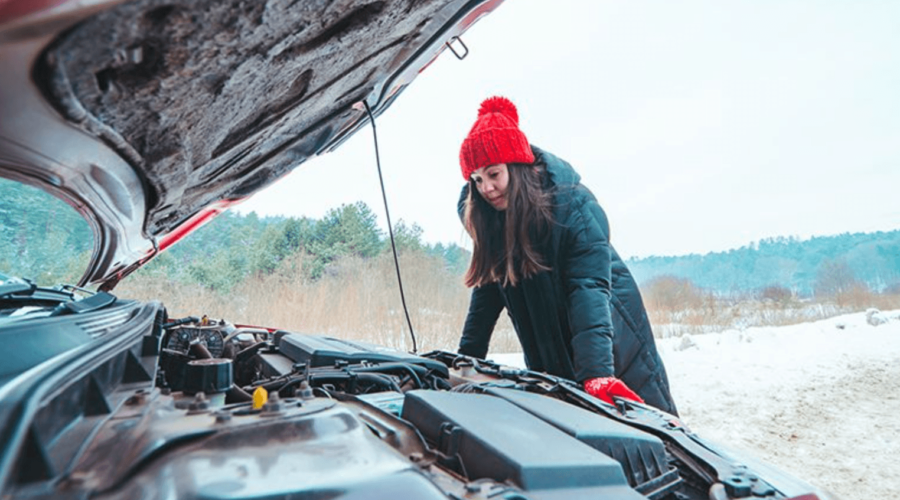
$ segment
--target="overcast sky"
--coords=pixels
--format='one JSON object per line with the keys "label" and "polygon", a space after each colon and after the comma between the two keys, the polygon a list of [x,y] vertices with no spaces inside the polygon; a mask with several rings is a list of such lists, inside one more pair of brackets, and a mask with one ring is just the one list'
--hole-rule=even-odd
{"label": "overcast sky", "polygon": [[[623,257],[699,253],[735,248],[766,237],[820,235],[900,229],[900,2],[859,0],[660,1],[509,0],[463,35],[471,54],[461,62],[446,50],[377,121],[379,145],[392,219],[419,223],[427,241],[469,245],[454,210],[462,181],[458,160],[459,145],[474,121],[480,101],[493,94],[508,96],[519,108],[520,126],[532,143],[571,162],[609,215],[613,243]],[[371,128],[366,126],[335,152],[316,158],[238,208],[239,212],[320,218],[328,209],[362,200],[385,221],[375,162]]]}

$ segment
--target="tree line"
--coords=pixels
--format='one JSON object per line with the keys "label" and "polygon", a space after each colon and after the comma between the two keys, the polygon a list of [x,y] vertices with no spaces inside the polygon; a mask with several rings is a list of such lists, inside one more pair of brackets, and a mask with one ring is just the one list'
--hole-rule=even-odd
{"label": "tree line", "polygon": [[797,296],[810,296],[832,292],[839,292],[852,287],[865,287],[877,293],[900,293],[900,230],[866,233],[846,233],[838,235],[814,237],[804,241],[794,237],[780,237],[764,239],[736,249],[699,255],[695,254],[675,257],[660,257],[632,258],[627,262],[639,283],[646,283],[662,276],[670,276],[689,280],[698,287],[721,293],[749,292],[775,286],[786,289]]}
{"label": "tree line", "polygon": [[[188,285],[197,285],[224,292],[251,275],[264,276],[279,273],[299,273],[303,279],[317,280],[331,271],[343,257],[368,259],[390,251],[390,239],[378,226],[375,213],[365,203],[359,202],[331,209],[320,219],[304,217],[264,217],[226,212],[152,260],[137,273],[161,276]],[[815,237],[805,240],[793,237],[768,238],[730,251],[680,256],[654,256],[626,261],[642,288],[664,276],[688,281],[691,285],[719,294],[742,293],[767,290],[770,295],[789,293],[797,297],[842,293],[861,287],[877,293],[900,293],[900,230]],[[91,232],[87,224],[73,208],[41,191],[16,182],[0,179],[0,273],[35,279],[41,284],[74,283],[81,275],[92,251]],[[463,276],[471,254],[456,244],[425,244],[420,226],[400,221],[396,224],[394,238],[400,252],[417,252],[441,259],[448,273]]]}
{"label": "tree line", "polygon": [[[193,283],[216,290],[227,290],[251,275],[270,275],[274,273],[300,273],[304,279],[318,280],[344,257],[372,258],[391,250],[389,236],[378,227],[376,214],[362,201],[329,210],[321,219],[302,217],[260,217],[254,212],[245,215],[229,212],[222,214],[154,259],[138,273],[164,275],[170,279]],[[394,228],[394,240],[399,252],[418,252],[443,259],[445,268],[453,274],[462,274],[468,264],[469,252],[456,244],[429,244],[422,241],[423,230],[419,225],[399,220]]]}

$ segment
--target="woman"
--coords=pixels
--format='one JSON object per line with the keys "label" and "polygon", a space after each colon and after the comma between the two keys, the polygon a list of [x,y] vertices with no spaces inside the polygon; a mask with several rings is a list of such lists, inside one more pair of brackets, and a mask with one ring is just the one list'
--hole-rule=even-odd
{"label": "woman", "polygon": [[612,404],[614,395],[649,404],[677,416],[663,363],[659,357],[642,299],[632,275],[610,244],[607,217],[591,192],[580,183],[580,177],[568,163],[531,145],[518,126],[517,108],[506,98],[492,97],[482,102],[477,119],[461,147],[460,161],[465,184],[458,207],[462,221],[473,240],[473,255],[466,277],[466,285],[474,288],[458,352],[483,359],[487,355],[491,335],[501,310],[506,309],[516,330],[528,368],[579,381],[590,394]]}

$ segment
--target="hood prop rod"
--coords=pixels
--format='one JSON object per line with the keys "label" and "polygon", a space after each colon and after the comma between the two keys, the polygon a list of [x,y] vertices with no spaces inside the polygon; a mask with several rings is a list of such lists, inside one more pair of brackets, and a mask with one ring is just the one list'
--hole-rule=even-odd
{"label": "hood prop rod", "polygon": [[384,205],[393,256],[398,282],[401,299],[412,342],[412,353],[417,354],[417,345],[413,327],[409,315],[404,293],[397,251],[392,227],[380,161],[375,120],[367,101],[364,98],[363,103],[371,123],[372,127],[375,150],[376,162]]}

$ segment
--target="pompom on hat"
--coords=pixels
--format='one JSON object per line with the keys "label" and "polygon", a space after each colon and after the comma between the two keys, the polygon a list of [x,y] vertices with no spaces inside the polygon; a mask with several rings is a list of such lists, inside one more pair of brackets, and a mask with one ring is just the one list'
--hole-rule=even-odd
{"label": "pompom on hat", "polygon": [[484,100],[481,104],[476,121],[462,144],[460,152],[460,163],[463,177],[467,182],[472,172],[486,166],[504,163],[534,163],[534,156],[526,136],[518,127],[518,114],[515,106],[508,98],[496,96]]}

